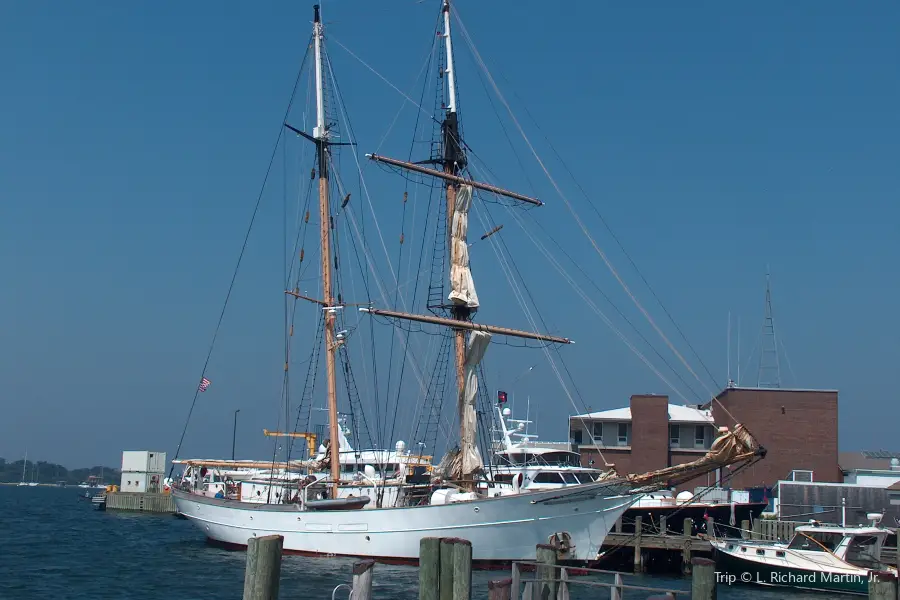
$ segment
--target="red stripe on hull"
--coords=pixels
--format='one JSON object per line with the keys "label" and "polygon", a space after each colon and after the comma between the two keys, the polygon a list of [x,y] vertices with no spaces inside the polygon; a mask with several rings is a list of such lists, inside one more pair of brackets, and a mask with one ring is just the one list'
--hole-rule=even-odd
{"label": "red stripe on hull", "polygon": [[[396,565],[418,566],[418,559],[404,559],[388,557],[379,557],[344,554],[321,553],[299,550],[283,549],[283,554],[322,558],[357,558],[374,560],[378,563]],[[483,570],[508,570],[514,560],[472,560],[472,569]],[[207,537],[207,544],[231,551],[246,551],[248,545],[215,540]],[[587,575],[588,573],[575,568],[568,571],[569,576]],[[578,564],[589,567],[598,563],[579,561]],[[522,565],[522,571],[530,571],[534,568],[529,565]],[[567,564],[567,561],[560,561],[560,564]]]}

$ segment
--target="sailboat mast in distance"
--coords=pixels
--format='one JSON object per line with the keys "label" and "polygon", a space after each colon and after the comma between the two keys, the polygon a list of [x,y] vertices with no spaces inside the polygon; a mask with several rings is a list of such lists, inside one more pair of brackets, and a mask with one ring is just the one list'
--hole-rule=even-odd
{"label": "sailboat mast in distance", "polygon": [[330,215],[328,171],[328,135],[325,123],[322,57],[323,26],[321,22],[319,5],[314,5],[314,36],[317,119],[313,134],[317,148],[317,159],[319,175],[320,230],[323,301],[326,313],[324,321],[325,332],[324,339],[326,356],[327,402],[329,419],[330,465],[332,483],[331,494],[336,499],[340,477],[340,450],[336,390],[335,347],[334,332],[335,314],[338,309],[334,304],[331,278]]}

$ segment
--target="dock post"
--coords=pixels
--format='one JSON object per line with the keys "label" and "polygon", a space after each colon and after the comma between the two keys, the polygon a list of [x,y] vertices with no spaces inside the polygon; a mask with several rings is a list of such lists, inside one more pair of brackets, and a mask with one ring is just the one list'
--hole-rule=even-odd
{"label": "dock post", "polygon": [[682,560],[682,572],[685,576],[691,574],[691,562],[692,558],[691,554],[692,544],[692,539],[693,520],[690,518],[685,518],[683,522]]}
{"label": "dock post", "polygon": [[661,515],[663,516],[660,516],[660,534],[662,535],[666,535],[667,533],[667,518],[665,515]]}
{"label": "dock post", "polygon": [[279,593],[281,558],[284,538],[280,534],[258,537],[252,537],[248,541],[243,600],[277,600]]}
{"label": "dock post", "polygon": [[635,519],[634,553],[634,557],[633,561],[634,567],[634,573],[638,574],[642,572],[642,551],[641,547],[642,525],[642,517],[638,515]]}
{"label": "dock post", "polygon": [[439,600],[440,596],[440,546],[441,542],[440,538],[432,537],[425,537],[420,540],[419,571],[419,600]]}
{"label": "dock post", "polygon": [[353,573],[352,594],[354,600],[372,600],[373,568],[375,564],[375,560],[364,560],[354,564],[352,572]]}
{"label": "dock post", "polygon": [[536,570],[536,578],[540,580],[536,596],[540,600],[555,600],[557,596],[557,587],[556,577],[557,554],[555,546],[544,544],[538,544],[536,547],[536,562],[540,563]]}
{"label": "dock post", "polygon": [[898,585],[897,576],[891,572],[881,571],[871,571],[868,583],[868,596],[869,600],[896,600],[898,591],[897,590]]}
{"label": "dock post", "polygon": [[622,517],[619,517],[616,522],[614,528],[614,532],[618,534],[622,533]]}
{"label": "dock post", "polygon": [[750,530],[751,524],[749,520],[742,520],[740,525],[741,529],[741,538],[746,540],[750,538],[751,532]]}
{"label": "dock post", "polygon": [[699,558],[692,558],[692,583],[691,600],[716,600],[717,596],[717,590],[715,570],[715,563],[711,559]]}
{"label": "dock post", "polygon": [[453,549],[453,600],[471,600],[472,558],[472,546],[470,541],[458,538],[454,540]]}
{"label": "dock post", "polygon": [[512,579],[506,579],[502,580],[493,580],[488,582],[488,600],[511,600]]}
{"label": "dock post", "polygon": [[454,538],[440,538],[439,598],[441,600],[453,600],[454,576],[453,564],[454,560]]}
{"label": "dock post", "polygon": [[715,538],[715,520],[711,517],[706,517],[706,533],[709,538]]}
{"label": "dock post", "polygon": [[622,578],[620,574],[616,573],[614,577],[613,585],[610,588],[610,600],[622,600],[624,591]]}

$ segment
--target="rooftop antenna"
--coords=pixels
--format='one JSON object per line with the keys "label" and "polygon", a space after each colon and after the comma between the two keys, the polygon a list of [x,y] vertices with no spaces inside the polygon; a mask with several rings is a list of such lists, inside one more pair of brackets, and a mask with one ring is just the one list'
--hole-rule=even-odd
{"label": "rooftop antenna", "polygon": [[765,304],[765,313],[760,348],[757,387],[781,388],[780,365],[775,324],[772,308],[770,277],[769,270],[767,265]]}

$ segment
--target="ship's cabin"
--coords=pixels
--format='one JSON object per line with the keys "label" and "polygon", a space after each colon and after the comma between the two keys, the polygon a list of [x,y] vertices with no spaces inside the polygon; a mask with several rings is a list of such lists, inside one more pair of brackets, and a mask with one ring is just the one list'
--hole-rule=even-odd
{"label": "ship's cabin", "polygon": [[790,550],[797,550],[807,552],[829,552],[848,563],[861,568],[883,570],[889,568],[881,562],[881,550],[890,531],[874,527],[856,527],[852,528],[817,526],[803,526],[797,528],[787,547]]}

